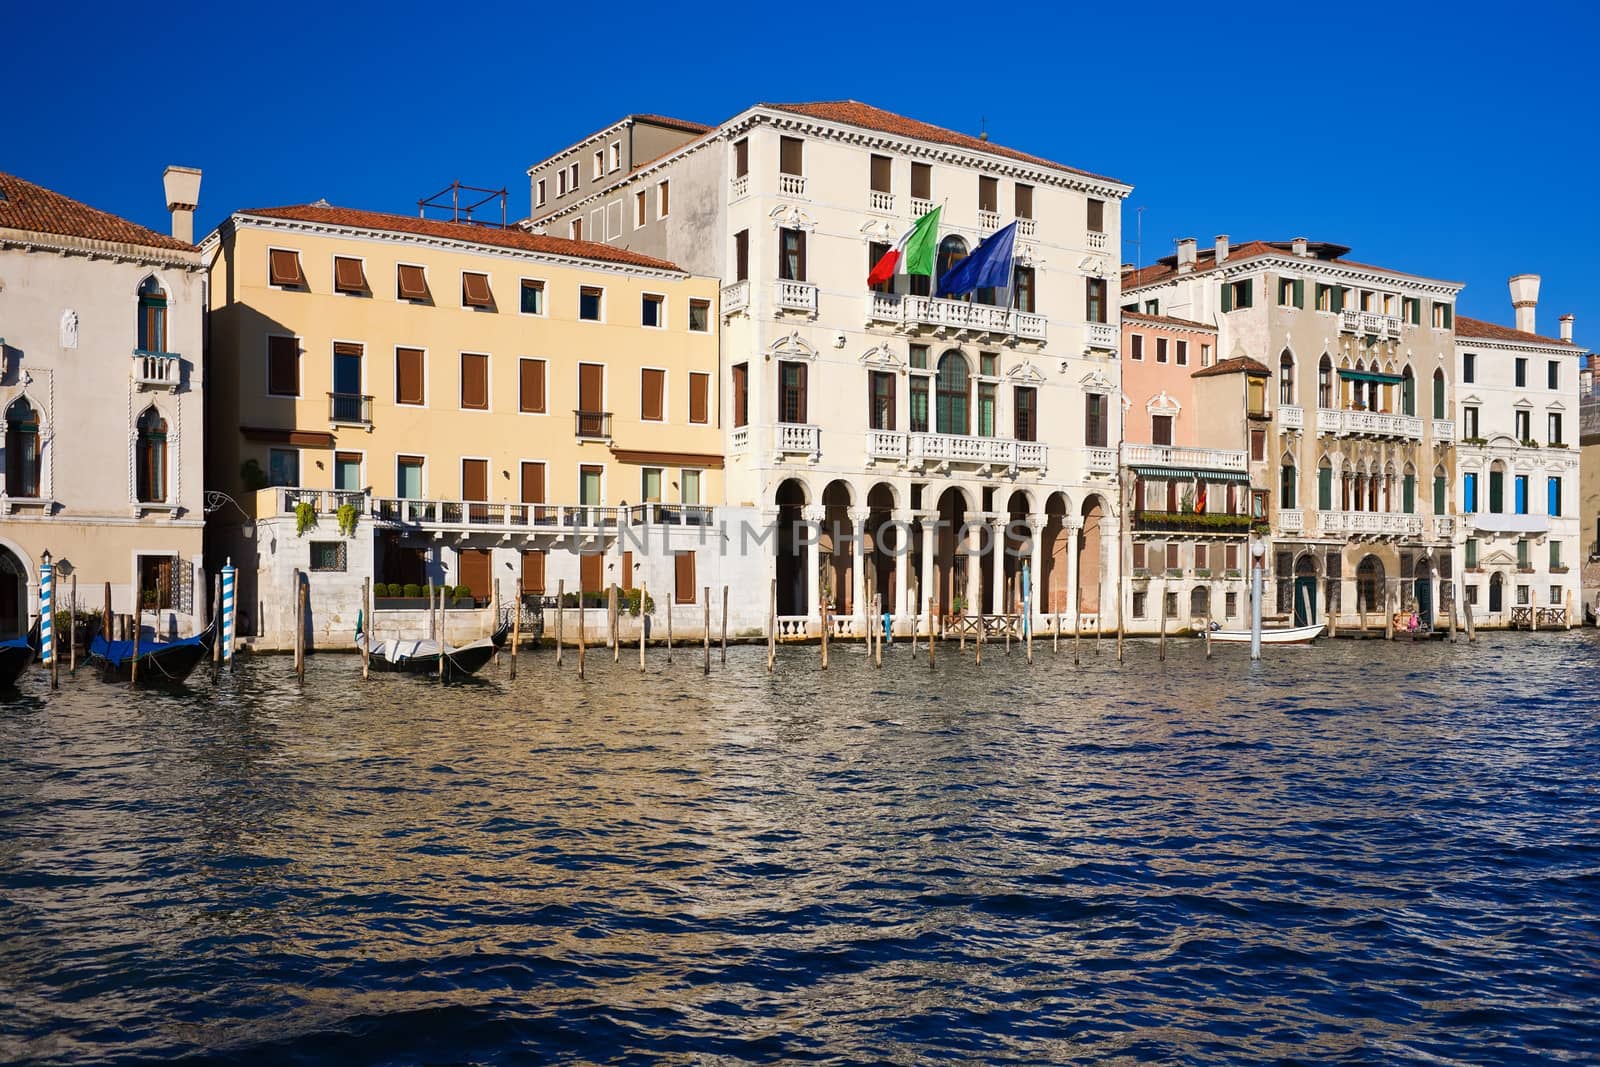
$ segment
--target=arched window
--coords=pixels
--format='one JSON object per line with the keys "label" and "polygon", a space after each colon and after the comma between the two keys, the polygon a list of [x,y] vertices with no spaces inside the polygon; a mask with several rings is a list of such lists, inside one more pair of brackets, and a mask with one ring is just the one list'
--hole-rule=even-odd
{"label": "arched window", "polygon": [[1404,468],[1402,492],[1402,511],[1407,514],[1414,514],[1416,510],[1416,475],[1415,468],[1408,462]]}
{"label": "arched window", "polygon": [[167,295],[155,277],[151,276],[143,281],[138,290],[138,314],[137,347],[142,352],[163,353],[167,351],[166,321]]}
{"label": "arched window", "polygon": [[1415,382],[1411,366],[1408,364],[1403,368],[1401,384],[1401,413],[1406,416],[1416,416],[1416,393]]}
{"label": "arched window", "polygon": [[944,238],[939,244],[937,256],[935,287],[937,291],[937,282],[962,259],[968,254],[968,248],[964,239],[955,235],[951,235]]}
{"label": "arched window", "polygon": [[1331,462],[1327,456],[1323,456],[1319,461],[1318,468],[1318,509],[1324,511],[1331,511],[1333,507],[1333,470]]}
{"label": "arched window", "polygon": [[1286,455],[1282,459],[1280,490],[1280,508],[1291,509],[1298,507],[1297,487],[1298,483],[1296,470],[1292,456]]}
{"label": "arched window", "polygon": [[1280,359],[1280,405],[1291,405],[1295,403],[1295,359],[1289,350],[1285,349],[1282,353]]}
{"label": "arched window", "polygon": [[1447,481],[1445,471],[1442,465],[1436,465],[1433,475],[1432,497],[1433,501],[1433,514],[1438,515],[1445,515],[1446,508]]}
{"label": "arched window", "polygon": [[1446,380],[1442,369],[1436,369],[1433,376],[1433,419],[1446,419]]}
{"label": "arched window", "polygon": [[136,470],[136,498],[141,503],[161,503],[167,499],[167,424],[155,407],[145,410],[138,419],[137,426],[135,466]]}
{"label": "arched window", "polygon": [[6,410],[5,450],[6,454],[6,494],[11,497],[34,498],[40,496],[41,468],[39,425],[38,415],[26,398],[19,397]]}
{"label": "arched window", "polygon": [[1325,352],[1320,359],[1318,374],[1318,405],[1322,408],[1330,408],[1334,407],[1333,368],[1330,356]]}
{"label": "arched window", "polygon": [[938,365],[936,389],[936,432],[963,435],[969,434],[969,364],[960,351],[952,350],[941,356]]}

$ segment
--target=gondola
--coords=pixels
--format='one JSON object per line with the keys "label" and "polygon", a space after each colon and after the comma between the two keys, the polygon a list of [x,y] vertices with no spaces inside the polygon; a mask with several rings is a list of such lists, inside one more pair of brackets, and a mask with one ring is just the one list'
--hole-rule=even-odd
{"label": "gondola", "polygon": [[[215,639],[215,621],[198,635],[167,642],[153,641],[147,643],[141,638],[137,656],[139,684],[154,686],[180,686],[198,665],[211,655]],[[109,641],[103,631],[90,640],[86,662],[100,671],[102,680],[111,683],[129,683],[133,676],[132,668],[135,658],[133,641]]]}
{"label": "gondola", "polygon": [[38,654],[40,644],[39,623],[36,618],[34,625],[27,633],[5,641],[0,641],[0,689],[9,689],[15,686],[20,676],[35,660]]}
{"label": "gondola", "polygon": [[[1324,631],[1323,623],[1305,626],[1282,628],[1262,628],[1260,641],[1264,644],[1309,644]],[[1213,642],[1234,643],[1249,643],[1252,639],[1251,630],[1225,630],[1214,624],[1209,636]]]}
{"label": "gondola", "polygon": [[[510,628],[510,622],[503,619],[493,634],[460,647],[445,642],[441,654],[440,643],[431,639],[411,640],[373,640],[368,649],[370,669],[379,671],[416,674],[436,677],[440,675],[440,659],[443,655],[443,678],[448,679],[471,676],[483,668],[504,644]],[[367,646],[368,637],[364,629],[364,622],[358,615],[358,626],[354,644],[358,651]]]}

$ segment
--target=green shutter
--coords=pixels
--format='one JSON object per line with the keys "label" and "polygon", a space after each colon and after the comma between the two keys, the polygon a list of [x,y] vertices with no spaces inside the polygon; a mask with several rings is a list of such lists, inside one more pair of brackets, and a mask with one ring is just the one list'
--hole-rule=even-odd
{"label": "green shutter", "polygon": [[1453,328],[1453,307],[1446,303],[1443,307],[1444,326],[1447,328]]}
{"label": "green shutter", "polygon": [[1336,286],[1330,287],[1330,307],[1333,312],[1342,312],[1344,305],[1344,291],[1342,287]]}
{"label": "green shutter", "polygon": [[1408,514],[1415,513],[1415,475],[1408,474],[1403,477],[1403,511]]}
{"label": "green shutter", "polygon": [[1222,311],[1225,313],[1233,311],[1233,303],[1232,286],[1225,282],[1222,287]]}
{"label": "green shutter", "polygon": [[1241,297],[1240,306],[1243,308],[1249,308],[1253,307],[1253,280],[1246,279],[1242,282],[1240,292]]}
{"label": "green shutter", "polygon": [[1328,511],[1332,510],[1332,469],[1326,467],[1319,469],[1318,488],[1318,502],[1319,510]]}
{"label": "green shutter", "polygon": [[1297,308],[1303,309],[1305,306],[1305,291],[1304,280],[1298,278],[1293,280],[1293,305]]}
{"label": "green shutter", "polygon": [[1434,481],[1433,495],[1434,503],[1434,515],[1445,515],[1446,493],[1446,479],[1442,476],[1435,476]]}

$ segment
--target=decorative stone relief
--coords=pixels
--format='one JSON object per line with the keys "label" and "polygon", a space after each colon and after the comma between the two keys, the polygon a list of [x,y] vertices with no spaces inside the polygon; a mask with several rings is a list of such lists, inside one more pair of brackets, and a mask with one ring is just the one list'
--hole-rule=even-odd
{"label": "decorative stone relief", "polygon": [[78,317],[74,309],[68,308],[63,310],[60,320],[59,329],[59,339],[60,347],[64,349],[76,349],[78,345]]}

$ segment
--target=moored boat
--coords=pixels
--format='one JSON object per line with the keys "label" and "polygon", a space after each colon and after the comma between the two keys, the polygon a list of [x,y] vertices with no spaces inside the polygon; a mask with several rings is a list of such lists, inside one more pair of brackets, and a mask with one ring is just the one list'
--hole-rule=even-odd
{"label": "moored boat", "polygon": [[133,641],[109,641],[103,631],[90,640],[86,662],[99,670],[102,680],[111,683],[130,683],[134,677],[133,664],[137,662],[137,680],[140,685],[161,686],[180,686],[198,665],[210,656],[215,638],[215,622],[197,635],[172,641],[140,641],[136,656]]}
{"label": "moored boat", "polygon": [[434,676],[441,675],[441,656],[443,660],[442,674],[447,679],[471,676],[483,668],[504,644],[510,628],[509,622],[503,620],[492,635],[461,646],[455,646],[430,639],[406,640],[370,640],[361,621],[354,641],[357,649],[367,648],[371,670]]}
{"label": "moored boat", "polygon": [[15,686],[22,672],[34,662],[39,650],[39,625],[36,620],[30,631],[17,637],[0,642],[0,689],[8,689]]}
{"label": "moored boat", "polygon": [[[1321,624],[1297,627],[1262,629],[1260,641],[1264,644],[1308,644],[1321,634],[1325,627]],[[1234,643],[1248,643],[1252,640],[1251,630],[1233,630],[1213,629],[1210,633],[1211,640],[1215,642]]]}

